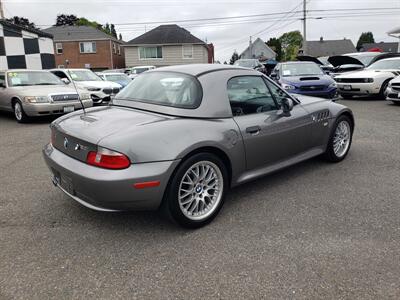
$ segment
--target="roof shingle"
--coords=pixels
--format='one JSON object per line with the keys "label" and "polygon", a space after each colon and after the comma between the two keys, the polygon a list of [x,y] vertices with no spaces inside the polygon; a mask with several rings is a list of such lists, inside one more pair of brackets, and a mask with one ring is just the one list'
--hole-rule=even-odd
{"label": "roof shingle", "polygon": [[157,44],[205,44],[205,42],[194,36],[190,32],[183,28],[175,24],[169,25],[161,25],[133,39],[126,43],[126,45],[134,45]]}
{"label": "roof shingle", "polygon": [[54,36],[54,41],[68,41],[89,40],[101,40],[110,39],[116,42],[122,42],[110,35],[100,30],[93,27],[87,26],[55,26],[42,30],[45,32],[50,34]]}
{"label": "roof shingle", "polygon": [[327,40],[321,39],[317,41],[307,41],[307,53],[305,54],[312,56],[317,57],[341,55],[347,53],[353,53],[357,51],[354,45],[351,40],[347,39],[337,40]]}

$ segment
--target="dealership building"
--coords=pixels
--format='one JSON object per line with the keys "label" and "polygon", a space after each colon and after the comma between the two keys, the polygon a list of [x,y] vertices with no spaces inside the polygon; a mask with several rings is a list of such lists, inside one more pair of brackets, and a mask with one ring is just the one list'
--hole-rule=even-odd
{"label": "dealership building", "polygon": [[55,62],[53,42],[53,37],[52,35],[39,30],[17,25],[4,20],[0,20],[0,70],[15,69],[49,69],[55,67]]}

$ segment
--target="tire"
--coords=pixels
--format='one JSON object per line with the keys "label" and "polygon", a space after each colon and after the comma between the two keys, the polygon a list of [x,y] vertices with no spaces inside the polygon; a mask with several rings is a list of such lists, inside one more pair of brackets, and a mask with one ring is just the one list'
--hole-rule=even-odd
{"label": "tire", "polygon": [[[347,155],[350,149],[352,141],[353,129],[353,125],[352,121],[349,117],[345,115],[340,115],[336,121],[333,127],[324,157],[327,161],[336,163],[342,161]],[[345,143],[339,147],[338,143],[343,143],[341,142]],[[347,136],[344,131],[347,130]],[[347,128],[343,128],[344,125]]]}
{"label": "tire", "polygon": [[29,121],[30,119],[26,114],[23,109],[23,107],[20,101],[18,100],[13,103],[13,107],[14,117],[16,118],[17,122],[21,123],[25,123]]}
{"label": "tire", "polygon": [[397,106],[400,106],[400,101],[392,101],[393,104]]}
{"label": "tire", "polygon": [[[183,227],[192,229],[201,227],[211,222],[216,216],[222,207],[226,193],[228,189],[228,173],[225,165],[216,155],[209,153],[199,153],[192,156],[186,160],[179,166],[171,179],[164,198],[162,207],[165,214],[173,221]],[[219,191],[215,189],[215,186],[219,187]],[[210,190],[212,194],[209,194]]]}
{"label": "tire", "polygon": [[386,98],[385,92],[388,86],[390,80],[386,80],[382,85],[380,91],[378,95],[378,99],[385,100]]}

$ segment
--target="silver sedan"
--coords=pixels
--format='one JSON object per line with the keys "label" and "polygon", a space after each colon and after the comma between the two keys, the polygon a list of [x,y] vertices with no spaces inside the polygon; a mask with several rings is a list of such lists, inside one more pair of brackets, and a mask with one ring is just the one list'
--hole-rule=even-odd
{"label": "silver sedan", "polygon": [[217,215],[223,204],[228,189],[318,155],[322,155],[331,162],[343,161],[350,149],[354,124],[353,114],[349,108],[325,99],[302,96],[292,97],[264,75],[256,71],[239,67],[203,64],[167,67],[146,72],[137,77],[128,87],[119,93],[111,106],[88,109],[86,113],[76,112],[60,118],[51,124],[51,143],[45,146],[43,152],[47,164],[52,173],[53,183],[73,199],[90,208],[101,211],[162,209],[174,221],[183,226],[193,228],[207,224]]}

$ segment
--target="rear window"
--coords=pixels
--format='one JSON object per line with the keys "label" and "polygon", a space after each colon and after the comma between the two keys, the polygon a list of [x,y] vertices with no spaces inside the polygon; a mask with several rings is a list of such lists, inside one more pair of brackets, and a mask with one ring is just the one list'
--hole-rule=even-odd
{"label": "rear window", "polygon": [[118,94],[118,99],[166,106],[191,109],[197,108],[200,104],[202,97],[202,89],[200,84],[196,78],[192,76],[184,74],[172,72],[146,72],[134,79],[133,82],[124,89]]}

